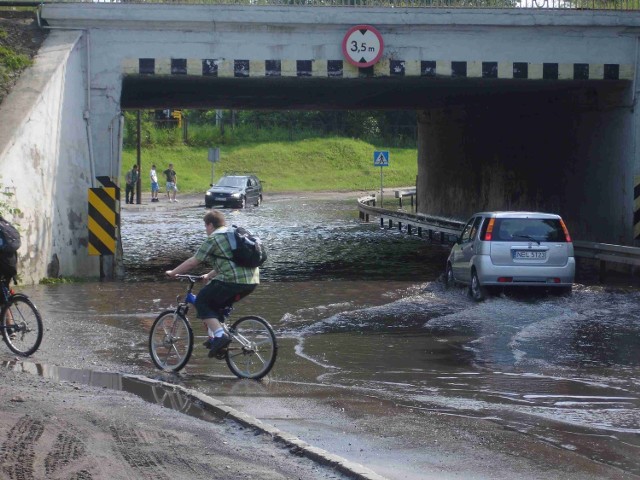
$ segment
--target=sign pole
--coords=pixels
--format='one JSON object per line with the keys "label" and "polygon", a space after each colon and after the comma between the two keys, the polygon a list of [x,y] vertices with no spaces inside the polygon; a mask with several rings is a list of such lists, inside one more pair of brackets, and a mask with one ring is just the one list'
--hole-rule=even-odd
{"label": "sign pole", "polygon": [[383,208],[383,168],[381,165],[380,170],[380,196],[381,198],[380,207]]}

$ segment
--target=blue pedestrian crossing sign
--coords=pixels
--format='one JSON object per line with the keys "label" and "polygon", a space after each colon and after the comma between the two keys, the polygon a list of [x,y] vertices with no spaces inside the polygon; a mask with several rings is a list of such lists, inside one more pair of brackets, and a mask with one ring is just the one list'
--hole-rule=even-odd
{"label": "blue pedestrian crossing sign", "polygon": [[389,165],[389,152],[387,151],[374,151],[374,166],[381,167],[388,167]]}

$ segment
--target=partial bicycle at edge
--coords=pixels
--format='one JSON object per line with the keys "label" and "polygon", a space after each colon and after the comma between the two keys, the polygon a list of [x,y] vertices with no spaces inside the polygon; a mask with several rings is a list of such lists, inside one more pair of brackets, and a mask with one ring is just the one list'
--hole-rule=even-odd
{"label": "partial bicycle at edge", "polygon": [[[232,373],[239,378],[260,379],[267,375],[275,364],[278,349],[276,336],[270,324],[262,317],[251,315],[241,317],[230,326],[226,323],[233,309],[233,305],[229,304],[218,310],[218,318],[225,332],[231,338],[231,343],[214,356],[218,359],[224,359]],[[186,295],[177,297],[177,307],[165,310],[158,315],[151,328],[149,338],[149,351],[153,362],[157,368],[169,372],[178,372],[186,366],[193,352],[196,340],[208,339],[207,335],[195,335],[187,315],[196,298],[193,289],[196,283],[201,279],[200,275],[180,275],[175,278],[187,280],[189,284]]]}
{"label": "partial bicycle at edge", "polygon": [[26,294],[15,292],[6,281],[0,281],[0,301],[2,305],[0,312],[0,327],[4,341],[12,352],[18,355],[28,357],[37,351],[41,343],[43,335],[43,326],[41,314]]}

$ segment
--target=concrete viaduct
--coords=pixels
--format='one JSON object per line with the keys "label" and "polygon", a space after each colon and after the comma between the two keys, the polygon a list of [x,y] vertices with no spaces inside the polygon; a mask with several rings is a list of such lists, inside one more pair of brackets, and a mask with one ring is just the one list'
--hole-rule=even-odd
{"label": "concrete viaduct", "polygon": [[[0,132],[1,187],[14,195],[27,245],[20,253],[24,281],[36,282],[49,275],[97,276],[101,268],[108,277],[116,273],[117,261],[102,265],[87,253],[87,188],[101,186],[96,177],[118,178],[121,167],[122,110],[143,108],[410,109],[418,110],[418,205],[421,212],[463,219],[472,212],[485,209],[532,209],[558,212],[566,218],[575,239],[634,245],[640,240],[640,113],[636,108],[640,36],[640,11],[330,7],[81,3],[43,4],[39,21],[51,31],[34,65],[2,105],[3,126]],[[361,68],[348,62],[341,46],[346,34],[355,25],[370,25],[379,31],[385,47],[375,64]]]}

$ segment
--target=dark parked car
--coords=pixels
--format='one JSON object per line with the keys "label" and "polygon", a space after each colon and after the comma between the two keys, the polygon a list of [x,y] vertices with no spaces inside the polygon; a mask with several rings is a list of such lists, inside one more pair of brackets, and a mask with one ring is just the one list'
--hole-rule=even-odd
{"label": "dark parked car", "polygon": [[255,175],[229,175],[223,177],[205,193],[205,205],[208,209],[215,205],[232,206],[243,208],[249,205],[259,206],[262,202],[262,186],[260,181]]}

